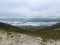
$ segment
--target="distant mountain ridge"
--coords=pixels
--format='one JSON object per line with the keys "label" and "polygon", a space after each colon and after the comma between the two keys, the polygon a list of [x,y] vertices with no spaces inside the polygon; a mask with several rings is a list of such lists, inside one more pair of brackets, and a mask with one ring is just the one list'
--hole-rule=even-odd
{"label": "distant mountain ridge", "polygon": [[29,20],[27,21],[34,22],[41,22],[39,21],[44,22],[60,22],[60,18],[32,18]]}
{"label": "distant mountain ridge", "polygon": [[45,22],[60,22],[60,18],[0,18],[0,21],[4,20],[2,21],[6,20],[4,21],[10,21],[8,20],[13,21],[23,21],[34,22],[42,22],[40,21]]}

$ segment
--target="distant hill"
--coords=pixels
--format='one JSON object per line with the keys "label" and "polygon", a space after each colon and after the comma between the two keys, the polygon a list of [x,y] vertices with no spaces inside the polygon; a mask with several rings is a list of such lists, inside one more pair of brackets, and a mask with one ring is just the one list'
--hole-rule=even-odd
{"label": "distant hill", "polygon": [[54,24],[56,25],[51,26],[53,29],[58,28],[60,28],[60,22],[58,23]]}
{"label": "distant hill", "polygon": [[0,21],[20,21],[31,22],[60,22],[60,18],[0,18]]}
{"label": "distant hill", "polygon": [[60,22],[60,18],[31,18],[26,21],[33,22]]}
{"label": "distant hill", "polygon": [[43,38],[47,38],[50,39],[48,38],[55,39],[60,39],[60,22],[58,23],[55,24],[55,25],[45,28],[41,30],[36,31],[36,32],[38,35],[39,36]]}
{"label": "distant hill", "polygon": [[16,32],[23,33],[28,32],[28,31],[21,28],[15,27],[17,26],[12,26],[12,25],[0,22],[0,30],[8,31],[12,32]]}
{"label": "distant hill", "polygon": [[47,28],[47,30],[55,30],[56,28],[56,30],[60,29],[60,22],[58,23],[57,23]]}

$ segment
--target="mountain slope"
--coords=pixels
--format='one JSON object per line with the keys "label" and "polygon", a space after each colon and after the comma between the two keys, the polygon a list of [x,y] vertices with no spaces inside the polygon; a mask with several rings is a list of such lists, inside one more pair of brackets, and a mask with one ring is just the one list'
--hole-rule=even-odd
{"label": "mountain slope", "polygon": [[53,30],[56,29],[60,28],[60,22],[58,23],[57,23],[54,25],[49,28],[52,28]]}
{"label": "mountain slope", "polygon": [[[40,30],[40,31],[28,31],[28,30],[26,30],[8,24],[10,24],[2,23],[2,22],[0,22],[0,45],[60,45],[60,40],[52,40],[52,39],[60,39],[60,36],[59,36],[60,35],[60,32],[58,30],[56,31],[56,30]],[[49,40],[45,40],[49,38]],[[15,33],[15,32],[18,32],[18,33]],[[29,35],[27,35],[28,33]],[[30,35],[32,35],[31,37]],[[38,35],[39,37],[37,37]],[[7,31],[9,31],[7,32]],[[58,31],[58,32],[57,31]],[[23,33],[23,34],[22,33]],[[24,34],[25,33],[25,34]],[[36,37],[35,36],[36,36]],[[50,40],[51,39],[51,40]]]}
{"label": "mountain slope", "polygon": [[4,23],[0,22],[0,29],[2,30],[14,32],[18,32],[23,33],[28,31],[21,28],[17,28],[19,27],[14,26]]}
{"label": "mountain slope", "polygon": [[[58,23],[50,27],[44,29],[44,30],[41,30],[42,29],[34,31],[33,30],[24,30],[24,29],[22,29],[15,26],[9,25],[10,24],[2,23],[2,22],[0,22],[0,30],[8,31],[8,32],[17,32],[17,33],[23,33],[23,34],[31,35],[32,36],[40,37],[44,39],[60,39],[60,30],[58,30],[56,28],[60,28],[60,23]],[[56,29],[56,30],[55,29]]]}
{"label": "mountain slope", "polygon": [[58,23],[54,25],[47,28],[45,28],[41,30],[36,31],[36,35],[37,33],[40,37],[48,39],[60,39],[60,23]]}

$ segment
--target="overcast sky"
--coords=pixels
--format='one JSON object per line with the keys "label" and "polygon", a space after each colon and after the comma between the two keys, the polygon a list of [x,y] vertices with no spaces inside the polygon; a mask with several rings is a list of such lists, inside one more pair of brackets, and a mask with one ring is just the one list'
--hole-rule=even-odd
{"label": "overcast sky", "polygon": [[0,17],[35,17],[48,18],[60,18],[60,0],[0,0]]}

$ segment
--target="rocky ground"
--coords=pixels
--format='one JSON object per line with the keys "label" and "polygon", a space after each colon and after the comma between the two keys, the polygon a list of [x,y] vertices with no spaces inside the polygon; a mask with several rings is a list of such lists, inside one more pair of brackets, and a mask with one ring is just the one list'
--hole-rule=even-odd
{"label": "rocky ground", "polygon": [[2,30],[2,32],[0,29],[0,45],[60,45],[60,40],[51,40],[53,39],[47,40],[43,40],[42,38],[38,37],[31,36],[24,34],[17,33],[15,32],[16,33],[12,32],[7,32]]}

